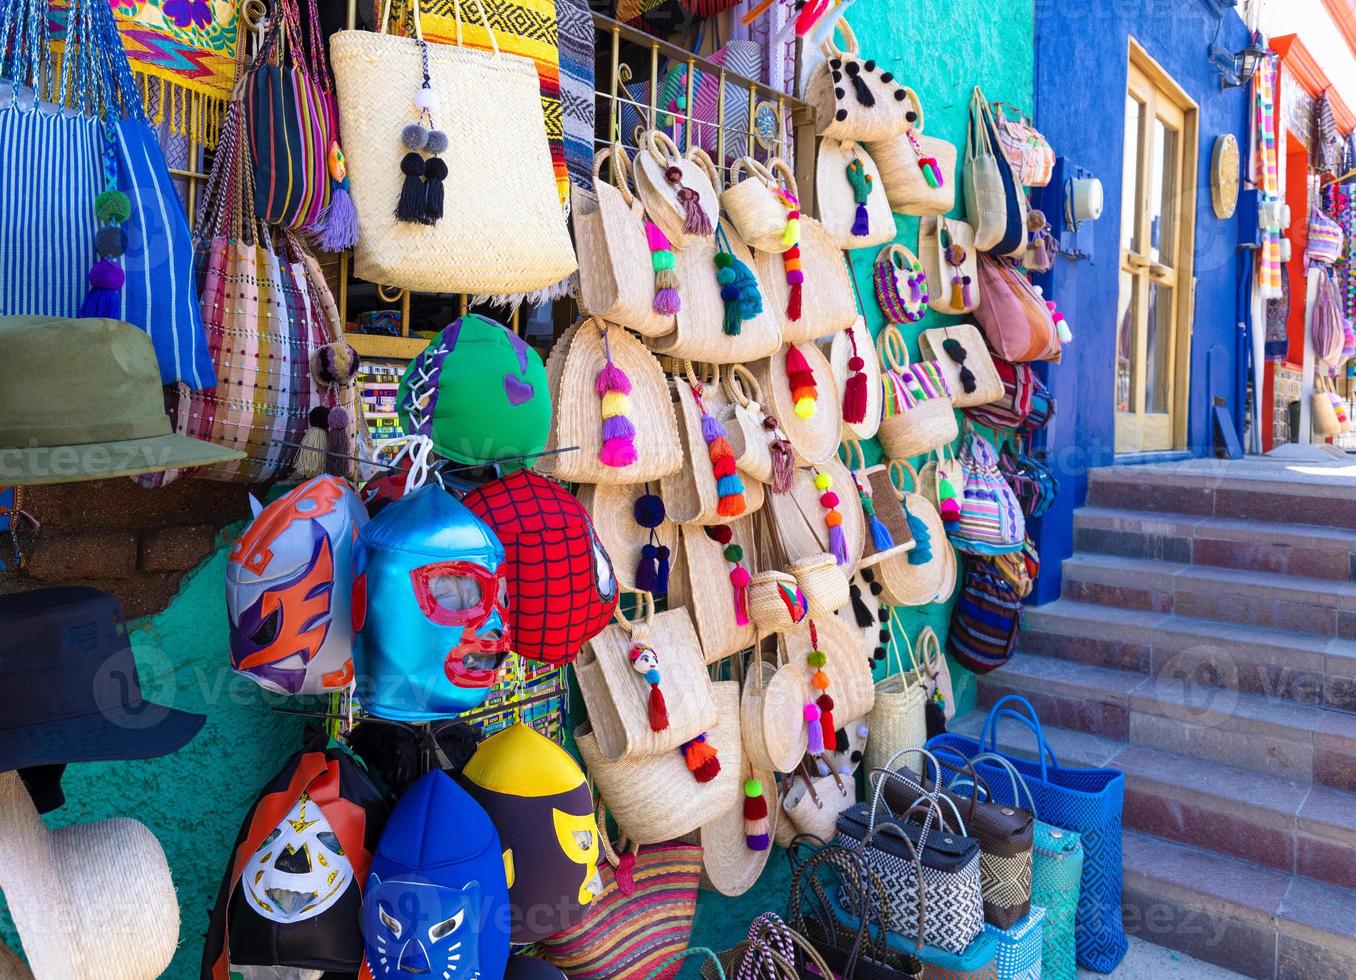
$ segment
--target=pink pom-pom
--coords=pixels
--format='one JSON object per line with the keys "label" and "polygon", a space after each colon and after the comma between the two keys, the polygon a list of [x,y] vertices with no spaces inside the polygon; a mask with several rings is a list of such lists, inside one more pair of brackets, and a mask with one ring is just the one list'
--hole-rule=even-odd
{"label": "pink pom-pom", "polygon": [[804,720],[808,723],[819,722],[821,715],[821,711],[815,703],[811,702],[804,706],[803,714]]}
{"label": "pink pom-pom", "polygon": [[800,270],[791,270],[786,273],[786,280],[789,284],[796,285],[803,284],[804,280],[804,273]]}
{"label": "pink pom-pom", "polygon": [[630,380],[624,371],[609,361],[600,371],[595,380],[595,390],[600,398],[613,391],[628,395],[632,389]]}
{"label": "pink pom-pom", "polygon": [[743,588],[749,586],[751,579],[751,575],[747,569],[741,566],[736,566],[730,573],[730,579],[735,588]]}
{"label": "pink pom-pom", "polygon": [[671,242],[660,228],[652,222],[646,221],[645,226],[648,248],[652,252],[672,250]]}
{"label": "pink pom-pom", "polygon": [[615,468],[623,468],[634,464],[637,460],[637,453],[633,443],[630,439],[614,438],[605,440],[599,454],[599,459],[604,465]]}

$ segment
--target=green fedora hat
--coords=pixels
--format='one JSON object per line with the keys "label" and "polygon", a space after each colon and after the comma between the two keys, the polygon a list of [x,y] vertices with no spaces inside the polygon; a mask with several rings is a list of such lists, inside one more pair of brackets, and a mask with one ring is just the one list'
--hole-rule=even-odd
{"label": "green fedora hat", "polygon": [[112,319],[71,319],[22,316],[0,318],[0,486],[77,482],[212,464],[242,458],[241,452],[173,433],[166,411],[157,360],[149,337],[137,327]]}

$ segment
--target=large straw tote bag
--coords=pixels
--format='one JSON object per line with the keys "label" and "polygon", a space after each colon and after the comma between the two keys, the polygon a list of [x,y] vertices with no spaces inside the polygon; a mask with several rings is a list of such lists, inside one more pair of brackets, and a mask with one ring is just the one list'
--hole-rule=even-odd
{"label": "large straw tote bag", "polygon": [[684,463],[678,471],[660,480],[660,490],[669,518],[679,524],[713,525],[729,523],[762,507],[765,499],[764,484],[736,472],[744,506],[738,513],[722,514],[718,509],[724,500],[719,493],[719,482],[704,434],[706,427],[704,416],[715,419],[718,425],[722,407],[720,390],[716,385],[706,386],[696,378],[692,362],[684,362],[684,375],[672,379],[672,392],[679,421],[679,437]]}
{"label": "large straw tote bag", "polygon": [[[733,898],[746,893],[757,883],[772,853],[770,844],[780,822],[776,784],[772,771],[752,766],[745,757],[739,770],[743,779],[754,779],[761,785],[763,794],[767,799],[769,846],[756,850],[749,847],[745,826],[743,792],[731,806],[686,839],[702,846],[702,864],[701,887]],[[722,767],[733,764],[733,758],[727,760],[726,753],[721,752]]]}
{"label": "large straw tote bag", "polygon": [[769,416],[763,405],[763,390],[754,376],[744,365],[727,365],[721,373],[721,383],[726,406],[721,416],[740,471],[765,484],[774,484],[774,456],[780,457],[782,473],[789,474],[794,465],[794,451],[775,417]]}
{"label": "large straw tote bag", "polygon": [[842,400],[829,362],[817,344],[797,343],[795,347],[804,358],[813,376],[815,388],[814,412],[807,418],[795,412],[797,402],[787,368],[788,347],[784,346],[769,358],[753,363],[750,367],[764,395],[764,405],[777,420],[795,452],[798,462],[803,465],[820,465],[835,456],[842,429]]}
{"label": "large straw tote bag", "polygon": [[783,254],[792,245],[785,238],[789,210],[786,202],[778,194],[779,188],[798,201],[799,193],[793,171],[786,162],[778,158],[771,159],[766,166],[752,157],[745,156],[730,167],[728,187],[720,194],[720,203],[741,239],[751,248],[759,252]]}
{"label": "large straw tote bag", "polygon": [[885,370],[884,414],[877,434],[886,457],[905,459],[925,453],[955,440],[960,434],[949,394],[926,392],[932,396],[915,401],[910,395],[916,375],[903,338],[897,328],[888,324],[878,336],[878,352]]}
{"label": "large straw tote bag", "polygon": [[[811,620],[784,634],[785,649],[788,662],[803,667],[808,685],[816,669],[807,664],[807,656],[816,649],[825,654],[826,661],[822,669],[828,676],[830,682],[826,693],[832,698],[834,718],[846,720],[864,717],[873,710],[875,693],[871,670],[863,653],[860,635],[839,616],[830,615]],[[818,647],[812,645],[812,632],[817,637]]]}
{"label": "large straw tote bag", "polygon": [[[770,495],[768,507],[779,540],[790,564],[794,566],[803,559],[832,551],[827,516],[830,509],[823,504],[824,494],[831,493],[838,497],[838,502],[832,509],[839,511],[848,560],[840,568],[849,579],[856,572],[865,546],[866,520],[849,470],[836,455],[819,466],[797,468],[788,493]],[[816,476],[827,477],[828,487],[822,490],[816,483]]]}
{"label": "large straw tote bag", "polygon": [[965,314],[975,309],[980,302],[980,285],[978,273],[978,252],[974,240],[974,229],[966,222],[956,218],[932,217],[920,221],[918,256],[929,284],[929,307],[938,312],[955,315]]}
{"label": "large straw tote bag", "polygon": [[[862,60],[857,38],[846,20],[840,17],[821,47],[825,60],[815,68],[806,86],[805,99],[815,110],[816,127],[820,135],[831,139],[864,141],[890,138],[903,132],[909,124],[906,114],[911,107],[897,93],[907,91],[889,72],[872,60]],[[835,33],[844,39],[841,49],[835,42]]]}
{"label": "large straw tote bag", "polygon": [[[833,335],[828,354],[830,365],[842,399],[843,411],[842,438],[871,439],[877,434],[883,411],[883,397],[880,360],[864,319],[859,316],[846,330]],[[850,390],[855,386],[861,386],[865,393],[865,406],[860,420],[852,421],[849,413]],[[862,363],[858,370],[850,366],[852,358],[860,358]]]}
{"label": "large straw tote bag", "polygon": [[[640,136],[635,164],[637,188],[649,217],[666,236],[674,249],[682,249],[697,238],[712,237],[719,216],[719,203],[717,189],[711,175],[714,169],[704,151],[694,146],[685,157],[670,137],[662,131],[648,129]],[[689,217],[695,218],[698,224],[704,219],[706,232],[695,229]],[[697,195],[686,203],[679,196],[687,197],[686,191]]]}
{"label": "large straw tote bag", "polygon": [[670,560],[677,554],[677,526],[666,517],[653,531],[636,522],[635,509],[637,501],[648,493],[657,495],[658,486],[644,484],[622,485],[602,485],[580,484],[576,491],[576,496],[589,514],[598,538],[611,561],[618,585],[622,590],[637,590],[636,571],[642,558],[642,550],[647,544],[668,549]]}
{"label": "large straw tote bag", "polygon": [[[961,409],[989,404],[1003,398],[1004,385],[985,342],[977,327],[971,324],[955,324],[926,330],[920,335],[919,344],[921,356],[935,361],[946,376],[952,392],[952,405]],[[965,387],[967,371],[970,388]]]}
{"label": "large straw tote bag", "polygon": [[756,566],[753,521],[752,517],[732,522],[728,527],[732,536],[731,545],[739,548],[742,553],[738,566],[725,558],[726,546],[711,538],[702,527],[690,525],[678,528],[679,539],[670,576],[668,605],[685,607],[689,612],[699,640],[705,664],[714,663],[752,645],[755,640],[755,629],[745,610],[745,622],[741,624],[736,610],[740,597],[731,579],[736,567],[748,570]]}
{"label": "large straw tote bag", "polygon": [[917,94],[910,88],[905,88],[906,102],[917,118],[900,135],[882,140],[868,140],[867,148],[878,166],[883,186],[891,209],[899,214],[922,216],[945,214],[954,208],[957,177],[957,150],[954,145],[942,139],[924,134],[924,112]]}
{"label": "large straw tote bag", "polygon": [[877,246],[892,241],[896,233],[894,218],[883,187],[879,169],[869,153],[856,142],[823,138],[820,143],[816,160],[816,207],[821,224],[839,247],[846,250]]}
{"label": "large straw tote bag", "polygon": [[[626,326],[644,337],[656,337],[673,332],[676,317],[655,312],[655,278],[644,226],[644,207],[630,189],[630,168],[625,148],[618,142],[598,152],[593,161],[593,198],[576,188],[572,188],[572,217],[580,270],[579,306],[583,313]],[[608,160],[612,180],[602,180],[600,167]]]}
{"label": "large straw tote bag", "polygon": [[738,765],[726,765],[740,758],[739,706],[740,686],[734,681],[712,683],[712,698],[720,722],[705,731],[708,744],[715,748],[721,764],[717,776],[706,782],[698,782],[688,769],[682,752],[678,748],[647,758],[607,759],[601,752],[591,720],[575,730],[576,743],[585,766],[622,833],[635,844],[650,844],[682,837],[717,818],[740,800],[743,776]]}
{"label": "large straw tote bag", "polygon": [[[379,31],[347,30],[333,35],[330,48],[346,151],[347,175],[362,232],[354,252],[354,273],[370,282],[428,291],[500,295],[530,292],[558,283],[577,268],[547,142],[539,75],[530,59],[501,52],[491,30],[492,52],[458,45],[423,44],[418,0],[412,3],[415,37],[386,34],[391,0],[385,0]],[[403,184],[401,126],[415,122],[419,111],[411,100],[424,83],[424,63],[438,104],[432,123],[452,138],[440,158],[446,165],[444,217],[433,225],[398,221],[394,215]]]}
{"label": "large straw tote bag", "polygon": [[[579,448],[538,457],[533,468],[560,481],[599,484],[633,484],[653,481],[677,472],[684,463],[677,422],[664,374],[655,356],[621,327],[592,317],[566,330],[553,347],[546,366],[553,403],[552,421],[545,450]],[[601,401],[596,392],[597,378],[609,362],[624,372],[630,382],[629,409],[627,415],[635,430],[636,462],[618,468],[604,464],[599,456],[603,446]]]}
{"label": "large straw tote bag", "polygon": [[[608,759],[644,758],[676,751],[678,747],[716,725],[717,709],[697,638],[686,608],[679,607],[655,614],[653,596],[637,591],[635,619],[628,620],[618,606],[615,616],[618,620],[585,644],[575,664],[577,683],[583,697],[598,749]],[[651,648],[658,659],[659,684],[653,686],[629,654],[637,646]],[[658,732],[652,728],[651,713],[656,688],[667,707],[668,725]]]}
{"label": "large straw tote bag", "polygon": [[881,767],[904,749],[922,749],[928,737],[926,715],[927,695],[918,663],[907,635],[901,632],[909,656],[905,663],[893,638],[887,645],[887,676],[875,685],[875,705],[868,721],[869,731],[864,760],[867,773]]}
{"label": "large straw tote bag", "polygon": [[791,290],[782,254],[759,251],[756,255],[756,276],[764,290],[764,302],[777,316],[783,342],[796,344],[815,340],[847,328],[855,319],[858,312],[844,254],[821,223],[803,213],[799,219],[800,235],[798,243],[803,280],[800,317],[792,319],[787,311]]}
{"label": "large straw tote bag", "polygon": [[814,699],[802,668],[788,662],[783,641],[778,637],[775,662],[765,660],[761,643],[755,645],[745,670],[740,708],[743,745],[748,759],[758,768],[780,772],[791,772],[805,755],[807,744],[807,722],[804,708]]}
{"label": "large straw tote bag", "polygon": [[856,803],[855,782],[851,779],[845,779],[836,772],[813,779],[803,765],[791,778],[782,800],[783,813],[797,833],[812,836],[824,842],[831,842],[836,835],[838,816]]}
{"label": "large straw tote bag", "polygon": [[910,559],[919,560],[912,552],[919,550],[920,542],[916,539],[913,551],[881,561],[875,568],[876,581],[882,586],[880,601],[888,606],[915,606],[928,604],[935,600],[945,581],[947,555],[950,551],[945,528],[936,509],[919,491],[917,473],[906,460],[892,460],[888,465],[888,474],[908,514],[921,521],[927,532],[931,555],[928,560],[915,565]]}
{"label": "large straw tote bag", "polygon": [[1314,437],[1327,438],[1341,434],[1343,430],[1341,421],[1330,393],[1332,383],[1330,379],[1316,375],[1311,400],[1311,426]]}
{"label": "large straw tote bag", "polygon": [[[856,439],[844,442],[843,452],[853,483],[852,491],[858,498],[864,521],[863,550],[858,568],[871,568],[890,558],[912,550],[914,543],[907,516],[884,463],[866,467],[863,447]],[[877,537],[888,536],[888,541],[883,540],[878,544]],[[884,531],[878,532],[875,527],[877,521]]]}

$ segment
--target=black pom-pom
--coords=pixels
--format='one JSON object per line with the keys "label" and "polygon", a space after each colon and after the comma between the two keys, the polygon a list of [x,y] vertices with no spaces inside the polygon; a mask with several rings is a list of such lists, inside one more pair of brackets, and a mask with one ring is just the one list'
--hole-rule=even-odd
{"label": "black pom-pom", "polygon": [[844,66],[844,70],[851,76],[857,76],[860,70],[860,65],[854,61],[849,61]]}
{"label": "black pom-pom", "polygon": [[865,61],[863,66],[866,71],[871,72],[875,71],[876,66],[876,62],[872,60]]}
{"label": "black pom-pom", "polygon": [[838,121],[846,121],[848,113],[846,109],[839,109],[835,114],[835,119]]}
{"label": "black pom-pom", "polygon": [[893,81],[893,77],[892,73],[888,72],[883,72],[881,76],[881,81],[885,83],[889,83]]}
{"label": "black pom-pom", "polygon": [[400,165],[402,173],[408,177],[422,177],[425,173],[425,162],[422,156],[415,152],[409,152],[403,156]]}
{"label": "black pom-pom", "polygon": [[841,99],[845,97],[845,90],[840,87],[835,87],[834,94],[837,99]]}
{"label": "black pom-pom", "polygon": [[101,258],[110,259],[118,258],[125,253],[127,240],[125,231],[121,227],[115,226],[106,226],[97,230],[95,242],[96,250]]}
{"label": "black pom-pom", "polygon": [[863,758],[862,753],[858,750],[853,750],[849,757],[850,761],[854,764],[860,764]]}
{"label": "black pom-pom", "polygon": [[903,101],[907,97],[907,93],[902,89],[896,89],[894,96],[897,101]]}
{"label": "black pom-pom", "polygon": [[310,427],[325,430],[328,425],[328,420],[329,410],[322,406],[311,409],[308,415],[308,422]]}
{"label": "black pom-pom", "polygon": [[842,73],[839,71],[833,71],[832,74],[832,80],[836,83],[841,82],[842,78]]}
{"label": "black pom-pom", "polygon": [[890,631],[887,629],[881,629],[878,634],[878,639],[880,643],[884,644],[889,642],[891,637]]}
{"label": "black pom-pom", "polygon": [[905,115],[906,121],[912,124],[917,122],[917,113],[912,110],[908,110]]}
{"label": "black pom-pom", "polygon": [[829,66],[832,70],[836,71],[841,69],[843,64],[841,59],[835,58],[829,61]]}
{"label": "black pom-pom", "polygon": [[878,582],[870,582],[869,588],[872,595],[879,596],[882,591],[882,585]]}
{"label": "black pom-pom", "polygon": [[425,224],[434,224],[442,218],[444,209],[444,191],[443,182],[448,174],[447,164],[436,156],[425,161],[425,190],[426,196],[423,220]]}
{"label": "black pom-pom", "polygon": [[639,497],[635,502],[633,510],[636,523],[642,527],[653,529],[657,527],[664,521],[666,514],[664,503],[658,495],[648,493]]}

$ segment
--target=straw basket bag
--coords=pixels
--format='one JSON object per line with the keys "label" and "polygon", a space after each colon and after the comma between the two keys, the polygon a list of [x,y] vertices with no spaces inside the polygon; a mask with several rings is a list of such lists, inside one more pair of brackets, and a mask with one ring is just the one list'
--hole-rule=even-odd
{"label": "straw basket bag", "polygon": [[[871,568],[883,561],[912,550],[914,543],[908,520],[897,492],[891,482],[885,464],[866,467],[864,452],[857,439],[844,442],[843,451],[853,484],[853,491],[858,497],[864,517],[863,552],[858,568]],[[877,521],[883,530],[876,530]]]}
{"label": "straw basket bag", "polygon": [[[908,91],[873,60],[862,60],[857,39],[846,19],[839,18],[821,48],[825,58],[814,70],[806,85],[805,100],[815,109],[816,126],[821,136],[839,140],[878,140],[898,136],[910,125],[906,115],[910,107],[896,93]],[[839,49],[834,39],[834,32],[843,38],[843,47]]]}
{"label": "straw basket bag", "polygon": [[[532,292],[560,282],[578,268],[560,202],[547,139],[538,72],[530,59],[500,51],[492,29],[488,32],[493,51],[446,44],[423,45],[419,2],[413,3],[414,37],[386,34],[391,4],[385,1],[378,31],[347,30],[336,33],[329,42],[346,154],[347,177],[362,233],[354,251],[354,272],[367,281],[419,290],[499,295]],[[417,120],[412,98],[424,83],[424,63],[431,91],[437,96],[432,125],[453,137],[439,158],[446,166],[444,217],[433,225],[398,221],[394,215],[403,184],[401,127]]]}
{"label": "straw basket bag", "polygon": [[942,217],[927,217],[920,221],[918,256],[929,284],[929,307],[937,312],[955,315],[960,315],[973,311],[980,303],[980,282],[978,272],[978,251],[975,246],[974,228],[961,219]]}
{"label": "straw basket bag", "polygon": [[[918,478],[916,472],[905,460],[892,460],[887,467],[892,482],[908,514],[920,522],[926,531],[927,548],[921,548],[920,534],[915,533],[915,548],[908,553],[881,561],[874,570],[877,581],[882,587],[879,600],[887,606],[910,606],[925,605],[935,600],[945,581],[947,555],[951,551],[943,523],[935,507],[918,492]],[[906,491],[905,474],[913,481]]]}
{"label": "straw basket bag", "polygon": [[[746,514],[752,514],[762,507],[765,497],[763,483],[735,472],[735,482],[727,483],[728,477],[717,477],[715,467],[718,463],[711,458],[710,444],[704,435],[712,425],[724,430],[720,418],[722,394],[717,386],[705,386],[697,379],[692,362],[684,362],[684,375],[672,379],[672,389],[679,422],[679,431],[684,463],[679,471],[660,480],[660,490],[670,519],[679,524],[711,525],[728,523]],[[721,488],[738,492],[721,495]],[[722,506],[729,512],[721,513]]]}
{"label": "straw basket bag", "polygon": [[1330,379],[1316,374],[1311,399],[1311,425],[1313,436],[1320,438],[1327,438],[1341,434],[1343,430],[1342,424],[1330,392],[1336,391]]}
{"label": "straw basket bag", "polygon": [[805,754],[807,745],[807,724],[804,707],[813,699],[803,669],[787,662],[783,641],[778,638],[775,663],[764,659],[761,643],[755,645],[745,670],[740,709],[742,734],[745,753],[755,767],[778,772],[791,772]]}
{"label": "straw basket bag", "polygon": [[[778,421],[794,450],[798,461],[803,465],[818,465],[834,457],[838,445],[842,427],[842,400],[828,360],[818,346],[811,343],[799,343],[794,348],[784,347],[768,358],[751,364],[751,369],[764,395],[764,405]],[[796,413],[798,388],[793,388],[791,375],[788,369],[788,354],[793,349],[802,357],[811,376],[814,393],[811,408],[812,414],[803,416]]]}
{"label": "straw basket bag", "polygon": [[[834,334],[830,343],[828,356],[832,372],[842,397],[843,413],[842,439],[871,439],[877,434],[883,412],[883,397],[880,361],[864,319],[859,315],[852,325],[842,332]],[[853,419],[854,412],[850,405],[854,400],[853,389],[864,392],[864,406],[860,408],[860,419]],[[860,358],[862,363],[858,370],[851,367],[852,358]]]}
{"label": "straw basket bag", "polygon": [[636,521],[636,505],[642,496],[655,493],[659,487],[645,484],[623,485],[600,485],[580,484],[575,494],[589,514],[599,540],[612,563],[618,586],[627,591],[637,590],[636,571],[642,559],[642,549],[647,545],[666,548],[671,556],[676,554],[678,534],[677,526],[667,517],[652,529],[643,526]]}
{"label": "straw basket bag", "polygon": [[774,458],[780,459],[780,471],[788,476],[795,464],[794,451],[775,417],[769,416],[763,405],[764,392],[754,376],[744,365],[727,365],[722,373],[721,385],[725,395],[726,407],[722,417],[740,471],[765,484],[776,484]]}
{"label": "straw basket bag", "polygon": [[[679,540],[670,577],[669,606],[681,606],[688,610],[697,633],[705,663],[714,663],[752,645],[755,640],[755,630],[745,610],[745,623],[740,623],[737,608],[741,598],[732,580],[736,568],[749,569],[756,566],[753,520],[750,516],[727,525],[731,535],[730,545],[723,545],[713,538],[701,527],[688,525],[678,529]],[[728,562],[725,551],[732,546],[741,550],[739,563]]]}
{"label": "straw basket bag", "polygon": [[873,710],[875,693],[871,671],[863,652],[859,633],[839,616],[830,615],[816,619],[807,619],[806,623],[784,634],[785,653],[789,663],[801,666],[805,671],[805,677],[817,697],[821,692],[813,687],[813,679],[816,669],[808,664],[807,659],[812,652],[822,652],[826,658],[821,670],[828,676],[829,684],[826,693],[831,697],[833,718],[845,720],[867,716]]}
{"label": "straw basket bag", "polygon": [[[593,170],[594,197],[572,188],[572,218],[580,270],[579,308],[586,314],[626,326],[644,337],[657,337],[674,332],[676,317],[655,312],[655,279],[644,227],[644,207],[632,192],[629,159],[623,145],[616,143],[595,155]],[[603,162],[610,161],[611,181],[601,179],[601,169]]]}
{"label": "straw basket bag", "polygon": [[924,113],[918,95],[910,88],[904,88],[906,105],[917,117],[900,135],[882,140],[868,140],[867,148],[878,166],[883,187],[892,210],[900,214],[922,216],[946,214],[954,207],[957,181],[957,150],[954,145],[942,139],[924,134]]}
{"label": "straw basket bag", "polygon": [[838,817],[856,802],[855,785],[853,779],[845,779],[835,771],[824,777],[812,778],[806,768],[802,765],[792,777],[782,799],[782,811],[796,832],[800,834],[810,835],[826,842],[832,841],[836,835]]}
{"label": "straw basket bag", "polygon": [[[884,367],[884,414],[877,434],[886,457],[903,459],[922,454],[956,439],[959,433],[954,410],[943,375],[940,386],[920,386],[920,382],[930,380],[923,365],[911,365],[903,337],[893,325],[887,325],[878,336],[878,352]],[[925,397],[918,399],[912,393],[923,390]]]}
{"label": "straw basket bag", "polygon": [[777,194],[781,189],[797,200],[799,195],[794,173],[786,162],[778,158],[771,159],[766,166],[748,155],[734,163],[729,172],[729,184],[720,196],[720,203],[741,239],[751,248],[759,252],[780,254],[788,250],[791,243],[785,240],[789,209],[784,199]]}
{"label": "straw basket bag", "polygon": [[925,626],[920,633],[916,644],[919,673],[927,698],[938,700],[942,705],[945,717],[948,721],[955,716],[957,708],[948,663],[942,651],[939,639],[931,626]]}
{"label": "straw basket bag", "polygon": [[800,235],[798,241],[803,284],[800,290],[800,316],[793,318],[789,313],[789,304],[792,292],[783,255],[770,252],[757,252],[755,259],[757,278],[763,288],[764,304],[772,309],[777,318],[783,342],[796,344],[816,340],[847,328],[857,317],[857,308],[843,252],[819,221],[803,214],[799,218]]}
{"label": "straw basket bag", "polygon": [[[635,163],[637,187],[648,216],[666,236],[674,249],[681,249],[698,239],[712,237],[719,217],[719,204],[717,190],[710,175],[713,169],[704,151],[695,147],[686,158],[667,134],[657,130],[648,130],[641,135]],[[689,204],[699,223],[704,219],[706,232],[695,230],[689,220]],[[687,196],[685,192],[696,193],[686,205],[679,195]]]}
{"label": "straw basket bag", "polygon": [[[677,472],[683,464],[683,451],[666,380],[657,360],[641,343],[621,328],[594,317],[566,330],[551,351],[547,364],[547,376],[554,406],[546,450],[577,446],[576,450],[541,456],[532,464],[536,470],[561,481],[600,484],[635,484],[659,479]],[[604,447],[603,400],[596,394],[600,375],[609,364],[623,371],[630,385],[627,417],[634,428],[635,461],[625,466],[610,466],[599,457]]]}
{"label": "straw basket bag", "polygon": [[[1003,398],[1004,385],[985,342],[977,327],[971,324],[957,324],[925,330],[919,339],[921,357],[933,359],[946,376],[952,392],[952,405],[962,409],[989,404]],[[971,387],[967,390],[966,373]]]}
{"label": "straw basket bag", "polygon": [[[744,813],[744,793],[740,793],[733,805],[705,824],[687,839],[702,846],[702,872],[700,884],[702,888],[732,897],[744,894],[756,884],[771,855],[771,841],[780,820],[775,779],[772,771],[752,766],[745,757],[740,767],[741,780],[752,779],[759,783],[768,804],[768,846],[756,850],[749,846]],[[733,763],[722,750],[721,757],[722,768]]]}
{"label": "straw basket bag", "polygon": [[927,697],[920,669],[906,634],[900,633],[909,655],[905,663],[893,638],[887,645],[887,676],[875,685],[875,705],[868,722],[869,730],[864,764],[868,773],[882,766],[904,749],[921,749],[927,740],[926,704]]}
{"label": "straw basket bag", "polygon": [[795,576],[787,570],[789,563],[773,526],[769,509],[753,517],[757,547],[757,571],[751,576],[748,593],[749,613],[756,629],[763,633],[780,633],[794,628],[805,620],[808,609],[808,602]]}
{"label": "straw basket bag", "polygon": [[[749,938],[717,955],[725,976],[740,978],[760,977],[769,980],[801,980],[803,976],[833,977],[834,973],[827,960],[806,937],[786,926],[776,914],[768,912],[760,916],[749,925]],[[721,976],[711,963],[703,964],[701,976],[705,980],[718,980]],[[856,975],[865,980],[866,973],[860,969]],[[806,965],[806,973],[800,972],[799,963]]]}
{"label": "straw basket bag", "polygon": [[739,683],[732,681],[711,683],[713,703],[720,722],[706,730],[707,743],[716,749],[721,764],[718,775],[706,782],[698,782],[688,770],[682,752],[676,748],[648,758],[607,759],[601,751],[591,721],[575,729],[575,738],[582,760],[622,833],[635,844],[651,844],[684,836],[715,819],[739,801],[743,777],[738,765],[726,765],[724,760],[736,761],[741,754],[739,724]]}
{"label": "straw basket bag", "polygon": [[[831,509],[840,513],[846,556],[840,570],[849,578],[855,573],[865,547],[866,521],[858,500],[854,500],[855,490],[850,471],[835,455],[818,467],[797,469],[789,492],[770,495],[768,507],[778,539],[791,566],[803,560],[833,552],[828,520]],[[838,498],[838,503],[829,508],[824,505],[823,499],[829,492]]]}
{"label": "straw basket bag", "polygon": [[[715,726],[718,713],[694,628],[686,609],[680,607],[655,614],[653,596],[637,591],[637,618],[628,621],[618,606],[615,622],[585,644],[575,664],[577,681],[600,752],[609,759],[644,758],[677,750],[679,746]],[[644,660],[634,661],[630,653],[636,648],[652,650],[658,661],[659,684],[651,684],[643,670]],[[658,695],[667,707],[667,723],[660,731],[653,728],[653,706]]]}
{"label": "straw basket bag", "polygon": [[816,206],[820,221],[838,246],[844,250],[878,246],[891,241],[896,235],[895,223],[876,162],[857,142],[821,139],[816,160]]}

